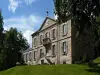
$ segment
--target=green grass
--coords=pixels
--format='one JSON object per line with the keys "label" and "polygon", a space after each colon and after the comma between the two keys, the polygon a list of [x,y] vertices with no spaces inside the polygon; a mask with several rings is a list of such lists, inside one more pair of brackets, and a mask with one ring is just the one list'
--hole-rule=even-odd
{"label": "green grass", "polygon": [[100,72],[98,70],[100,69],[98,69],[95,71],[96,70],[91,68],[91,70],[88,66],[82,65],[40,65],[36,66],[18,66],[7,70],[3,71],[0,72],[0,75],[100,75]]}
{"label": "green grass", "polygon": [[97,58],[92,62],[96,63],[100,63],[100,57]]}

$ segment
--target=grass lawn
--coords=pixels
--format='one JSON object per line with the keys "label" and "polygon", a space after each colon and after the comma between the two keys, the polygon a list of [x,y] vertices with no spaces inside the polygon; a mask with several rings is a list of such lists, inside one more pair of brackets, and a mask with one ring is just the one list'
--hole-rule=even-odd
{"label": "grass lawn", "polygon": [[75,65],[45,65],[31,66],[18,66],[7,70],[3,71],[0,72],[0,75],[100,75],[100,68],[98,69],[89,68],[88,66],[82,65],[77,65],[73,64]]}
{"label": "grass lawn", "polygon": [[92,62],[96,63],[100,63],[100,57],[97,58]]}

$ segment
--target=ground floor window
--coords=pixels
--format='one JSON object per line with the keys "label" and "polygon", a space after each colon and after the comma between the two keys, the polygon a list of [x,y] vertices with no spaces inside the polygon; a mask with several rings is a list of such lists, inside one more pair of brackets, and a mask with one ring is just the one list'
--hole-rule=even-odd
{"label": "ground floor window", "polygon": [[66,42],[63,42],[63,55],[66,55],[68,52],[68,42],[64,41]]}
{"label": "ground floor window", "polygon": [[32,61],[32,53],[30,51],[29,56],[29,61]]}
{"label": "ground floor window", "polygon": [[52,48],[52,55],[55,55],[55,45],[53,45]]}
{"label": "ground floor window", "polygon": [[36,51],[34,51],[34,61],[36,61]]}
{"label": "ground floor window", "polygon": [[41,48],[40,50],[40,58],[43,58],[44,56],[44,52]]}

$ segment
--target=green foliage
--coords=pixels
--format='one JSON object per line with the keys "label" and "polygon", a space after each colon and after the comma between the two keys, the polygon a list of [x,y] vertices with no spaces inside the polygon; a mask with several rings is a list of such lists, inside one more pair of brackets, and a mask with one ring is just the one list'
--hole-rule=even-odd
{"label": "green foliage", "polygon": [[54,0],[55,7],[55,11],[54,11],[57,16],[58,14],[58,19],[59,23],[64,22],[67,20],[67,16],[69,15],[65,15],[71,13],[67,10],[70,8],[70,2],[67,0]]}
{"label": "green foliage", "polygon": [[3,21],[2,12],[0,10],[0,53],[3,48]]}
{"label": "green foliage", "polygon": [[26,39],[24,38],[21,32],[18,32],[16,28],[10,28],[10,30],[6,32],[5,37],[5,43],[6,47],[8,47],[14,50],[15,51],[22,51],[26,50],[29,46]]}
{"label": "green foliage", "polygon": [[61,23],[66,21],[69,19],[67,19],[69,16],[70,14],[70,19],[71,17],[73,23],[72,23],[75,27],[76,25],[77,31],[77,32],[79,36],[84,34],[84,30],[89,30],[87,29],[91,28],[91,32],[92,34],[93,40],[90,41],[94,42],[91,44],[93,44],[92,46],[94,50],[94,54],[95,58],[99,56],[100,56],[100,9],[99,11],[100,7],[100,1],[98,0],[54,0],[55,10],[55,14],[59,15],[58,16],[58,21]]}
{"label": "green foliage", "polygon": [[3,61],[0,68],[3,69],[4,68],[5,69],[15,66],[17,62],[22,62],[19,60],[23,60],[21,58],[22,54],[21,56],[21,51],[25,50],[29,47],[27,42],[25,38],[23,37],[21,32],[18,32],[16,28],[10,28],[10,30],[6,32],[5,36],[4,45],[4,50],[3,51],[5,52],[1,53],[4,57],[2,57]]}
{"label": "green foliage", "polygon": [[0,10],[0,35],[3,31],[3,21],[2,12]]}
{"label": "green foliage", "polygon": [[94,60],[92,61],[95,63],[99,63],[100,65],[100,57],[99,57]]}
{"label": "green foliage", "polygon": [[84,29],[92,25],[93,21],[97,18],[95,17],[98,16],[100,12],[99,8],[100,8],[99,4],[99,0],[54,0],[55,10],[55,14],[59,15],[58,16],[58,21],[63,22],[67,21],[68,14],[69,16],[70,14],[72,21],[73,19],[73,24],[77,26],[77,28],[80,33],[84,31]]}

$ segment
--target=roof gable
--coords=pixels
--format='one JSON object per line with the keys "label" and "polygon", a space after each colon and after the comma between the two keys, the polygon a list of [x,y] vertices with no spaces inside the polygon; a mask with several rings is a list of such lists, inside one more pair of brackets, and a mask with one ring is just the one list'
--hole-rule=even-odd
{"label": "roof gable", "polygon": [[46,17],[41,26],[39,30],[38,30],[34,33],[31,35],[33,36],[39,33],[39,31],[44,30],[44,29],[49,27],[50,26],[55,24],[56,22],[57,24],[57,21],[49,17]]}
{"label": "roof gable", "polygon": [[39,30],[42,30],[56,23],[56,20],[52,19],[53,18],[46,17]]}

